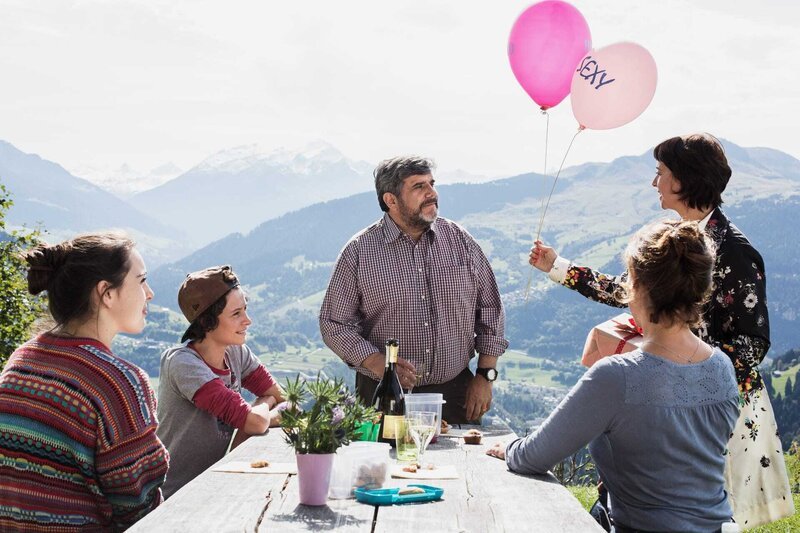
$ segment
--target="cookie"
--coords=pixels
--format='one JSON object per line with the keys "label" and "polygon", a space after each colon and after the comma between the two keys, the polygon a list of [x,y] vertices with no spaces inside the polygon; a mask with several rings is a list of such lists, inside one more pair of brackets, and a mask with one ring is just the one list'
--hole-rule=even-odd
{"label": "cookie", "polygon": [[425,492],[423,488],[417,487],[412,487],[408,487],[402,488],[398,491],[398,495],[421,494]]}
{"label": "cookie", "polygon": [[463,437],[465,444],[480,444],[482,437],[482,433],[475,429],[470,429],[463,434]]}

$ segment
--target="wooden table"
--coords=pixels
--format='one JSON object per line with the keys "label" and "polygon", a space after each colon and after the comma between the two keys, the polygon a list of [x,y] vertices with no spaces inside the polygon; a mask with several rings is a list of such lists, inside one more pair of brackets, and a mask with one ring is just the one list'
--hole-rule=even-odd
{"label": "wooden table", "polygon": [[[516,437],[507,426],[492,425],[479,428],[484,434],[482,445],[465,445],[462,440],[442,437],[428,448],[425,459],[438,465],[456,464],[460,479],[421,481],[445,489],[442,501],[422,504],[378,507],[362,504],[354,500],[328,500],[328,505],[320,507],[300,506],[298,498],[298,481],[296,475],[224,473],[208,470],[196,478],[129,530],[133,532],[248,531],[308,531],[331,530],[346,532],[496,532],[500,531],[575,532],[597,532],[602,530],[565,488],[552,476],[523,476],[509,472],[503,462],[483,453],[494,442],[507,442]],[[275,462],[289,462],[294,460],[293,450],[285,444],[280,429],[273,429],[267,436],[251,438],[219,462],[265,459]],[[403,486],[416,481],[391,478],[387,486]]]}

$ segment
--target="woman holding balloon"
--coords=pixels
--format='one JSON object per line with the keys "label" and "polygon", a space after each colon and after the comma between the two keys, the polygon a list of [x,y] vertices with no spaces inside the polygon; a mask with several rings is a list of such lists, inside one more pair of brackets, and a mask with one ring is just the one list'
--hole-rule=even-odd
{"label": "woman holding balloon", "polygon": [[[773,411],[758,369],[770,345],[764,267],[762,257],[742,233],[731,223],[720,208],[724,191],[731,173],[723,148],[717,139],[707,133],[669,138],[653,149],[658,171],[651,185],[657,189],[662,209],[675,210],[684,221],[697,221],[716,246],[713,294],[703,313],[704,325],[696,331],[704,342],[720,348],[732,361],[739,386],[741,413],[729,443],[726,458],[726,485],[736,521],[743,526],[752,527],[793,514],[794,509]],[[530,255],[530,264],[549,275],[551,279],[594,300],[611,306],[624,307],[625,303],[618,298],[619,288],[628,274],[609,276],[587,267],[574,265],[558,255],[554,249],[537,241]]]}
{"label": "woman holding balloon", "polygon": [[[726,458],[726,485],[736,521],[745,527],[754,527],[795,513],[773,412],[757,368],[770,346],[763,259],[720,209],[721,196],[732,173],[720,142],[706,134],[669,138],[653,150],[659,168],[652,184],[658,191],[662,209],[675,210],[684,221],[697,221],[717,246],[714,274],[714,292],[702,315],[705,325],[696,332],[704,342],[720,348],[733,362],[739,387],[741,413],[729,443]],[[573,113],[580,126],[579,132],[587,128],[598,130],[616,128],[633,120],[647,108],[655,93],[658,72],[650,52],[635,43],[623,42],[592,50],[588,26],[577,8],[559,0],[546,0],[529,6],[516,20],[509,39],[508,53],[513,73],[528,95],[545,111],[570,95]],[[549,274],[552,279],[592,299],[612,306],[625,307],[617,295],[628,273],[618,277],[605,275],[589,268],[572,265],[537,239],[530,256],[530,264]],[[545,203],[540,223],[540,232],[547,207]]]}

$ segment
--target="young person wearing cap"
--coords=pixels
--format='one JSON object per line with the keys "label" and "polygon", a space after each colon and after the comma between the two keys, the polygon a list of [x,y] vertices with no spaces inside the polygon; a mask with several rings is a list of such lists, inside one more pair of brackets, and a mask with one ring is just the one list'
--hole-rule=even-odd
{"label": "young person wearing cap", "polygon": [[[246,331],[251,322],[247,312],[246,296],[230,266],[219,266],[188,274],[181,287],[178,296],[179,306],[190,324],[182,338],[179,346],[168,349],[161,355],[160,376],[158,399],[160,425],[157,433],[171,454],[170,468],[163,488],[164,496],[168,497],[225,455],[237,428],[237,443],[244,439],[238,436],[262,434],[278,421],[277,412],[271,409],[284,399],[281,388],[245,343]],[[242,387],[256,395],[257,399],[252,408],[239,393]]]}

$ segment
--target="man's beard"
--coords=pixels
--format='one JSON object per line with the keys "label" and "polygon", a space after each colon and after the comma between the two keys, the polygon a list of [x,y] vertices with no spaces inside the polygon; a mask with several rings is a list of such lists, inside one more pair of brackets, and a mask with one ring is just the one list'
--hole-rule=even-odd
{"label": "man's beard", "polygon": [[[407,226],[423,230],[427,230],[435,220],[438,214],[438,198],[434,200],[425,202],[416,210],[411,210],[398,196],[398,205],[400,214],[404,222]],[[431,204],[435,205],[437,209],[436,213],[434,213],[430,220],[426,219],[422,212],[424,208]]]}

